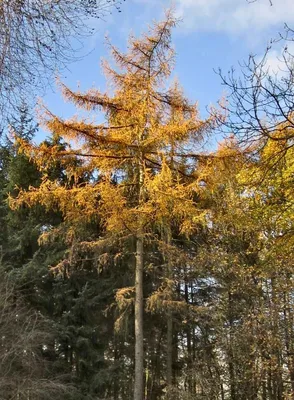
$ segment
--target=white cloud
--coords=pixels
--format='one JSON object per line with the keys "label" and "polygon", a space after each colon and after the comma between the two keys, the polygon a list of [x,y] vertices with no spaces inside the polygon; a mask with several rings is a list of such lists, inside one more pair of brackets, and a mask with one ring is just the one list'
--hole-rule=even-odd
{"label": "white cloud", "polygon": [[[277,48],[272,48],[268,51],[265,62],[265,68],[269,74],[273,77],[275,76],[279,78],[285,77],[289,75],[289,68],[293,68],[294,44],[294,42],[288,42],[287,45],[287,51],[284,46]],[[256,62],[259,62],[263,59],[260,57],[258,57]]]}
{"label": "white cloud", "polygon": [[245,0],[174,0],[179,15],[183,17],[183,22],[185,29],[192,31],[218,31],[236,35],[243,34],[248,34],[255,35],[262,32],[277,26],[281,27],[284,22],[294,25],[294,0],[272,0],[273,4],[271,7],[269,0],[257,0],[251,3]]}

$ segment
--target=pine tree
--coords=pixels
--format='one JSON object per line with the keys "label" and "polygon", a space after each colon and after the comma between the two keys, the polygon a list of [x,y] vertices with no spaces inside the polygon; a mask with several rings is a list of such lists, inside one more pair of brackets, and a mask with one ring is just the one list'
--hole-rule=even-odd
{"label": "pine tree", "polygon": [[[52,323],[44,311],[47,298],[39,299],[45,281],[48,281],[48,269],[39,264],[38,275],[32,275],[33,266],[30,264],[38,252],[38,237],[41,231],[41,226],[50,218],[43,213],[39,206],[32,208],[23,207],[16,211],[9,210],[7,201],[9,194],[15,197],[20,189],[27,189],[31,185],[37,186],[40,182],[40,174],[35,165],[23,154],[18,154],[18,148],[7,138],[2,145],[0,154],[1,206],[1,242],[0,271],[1,275],[0,294],[1,311],[0,316],[1,345],[0,350],[1,354],[0,377],[1,395],[5,400],[14,397],[24,398],[38,396],[41,400],[51,396],[59,398],[69,394],[68,386],[54,374],[52,361],[45,357],[42,349],[54,340],[55,331]],[[11,121],[11,130],[17,131],[18,136],[29,141],[38,130],[29,114],[27,106],[23,106],[19,111],[20,119]]]}

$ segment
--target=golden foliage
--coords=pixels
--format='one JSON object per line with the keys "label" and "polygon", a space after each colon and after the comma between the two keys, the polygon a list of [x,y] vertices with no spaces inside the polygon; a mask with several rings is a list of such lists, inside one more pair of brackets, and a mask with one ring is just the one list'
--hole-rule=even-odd
{"label": "golden foliage", "polygon": [[[40,203],[47,209],[60,209],[66,221],[90,220],[98,216],[105,226],[106,231],[124,235],[128,233],[136,234],[139,226],[144,226],[146,233],[155,225],[160,225],[174,218],[180,225],[181,234],[190,234],[201,219],[193,201],[194,191],[190,181],[184,178],[189,159],[189,154],[194,151],[202,137],[203,133],[215,123],[216,119],[200,120],[196,104],[190,104],[177,83],[167,90],[163,90],[166,80],[170,76],[174,58],[174,52],[170,44],[171,30],[177,22],[171,12],[167,12],[166,19],[162,22],[153,25],[149,32],[140,39],[130,38],[128,54],[124,54],[109,44],[114,59],[118,67],[117,72],[105,64],[104,68],[108,78],[115,88],[113,97],[93,89],[84,94],[72,91],[60,82],[63,96],[77,106],[90,111],[97,108],[105,112],[106,122],[99,125],[75,118],[65,121],[45,109],[41,120],[45,127],[63,140],[64,145],[49,146],[45,143],[34,145],[17,138],[20,150],[30,157],[43,173],[43,180],[39,188],[30,188],[28,192],[20,191],[16,199],[10,199],[12,208],[25,204],[29,206]],[[65,170],[70,181],[69,185],[49,180],[47,172],[57,160]],[[139,165],[143,165],[144,202],[139,204],[136,200],[138,193],[138,173]],[[85,172],[96,176],[95,181],[84,184],[80,183]]]}
{"label": "golden foliage", "polygon": [[[39,187],[30,187],[28,191],[20,190],[17,198],[10,198],[11,208],[41,204],[48,210],[58,210],[62,213],[68,232],[66,236],[68,241],[72,238],[77,241],[79,228],[83,223],[94,222],[98,224],[102,235],[91,242],[83,242],[78,245],[95,253],[103,241],[143,237],[146,249],[149,236],[162,251],[163,232],[176,225],[177,234],[188,237],[194,233],[205,219],[205,214],[199,208],[196,201],[198,188],[194,172],[198,165],[200,144],[205,134],[216,124],[218,119],[216,115],[204,120],[200,118],[197,104],[190,103],[177,82],[167,87],[174,63],[174,51],[171,44],[171,31],[177,22],[172,13],[168,11],[165,20],[152,26],[147,34],[138,39],[130,37],[128,53],[124,54],[109,44],[113,58],[117,66],[116,71],[107,62],[102,65],[113,94],[103,93],[93,88],[85,93],[75,92],[60,83],[63,96],[78,107],[90,112],[90,117],[81,119],[75,117],[65,121],[44,108],[41,121],[44,127],[62,141],[50,146],[47,142],[37,145],[18,139],[20,149],[34,161],[42,173],[42,181]],[[182,310],[185,304],[172,299],[172,280],[170,276],[148,301],[148,307],[151,311],[160,307]],[[116,322],[116,330],[120,329],[124,324],[133,301],[133,288],[123,288],[115,294],[120,315]],[[57,162],[66,173],[67,181],[50,178],[50,170]],[[95,109],[105,114],[105,123],[94,123],[91,114]],[[108,262],[107,252],[100,251],[99,265]],[[49,239],[46,232],[42,240]],[[64,266],[62,261],[58,269]],[[84,179],[85,175],[92,178]]]}

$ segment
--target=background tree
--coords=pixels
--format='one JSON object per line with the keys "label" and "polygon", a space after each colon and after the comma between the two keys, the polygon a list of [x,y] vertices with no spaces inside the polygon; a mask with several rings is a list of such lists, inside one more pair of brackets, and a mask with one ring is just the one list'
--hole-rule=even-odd
{"label": "background tree", "polygon": [[[209,203],[209,214],[210,224],[206,237],[206,243],[200,250],[198,258],[216,291],[213,303],[216,319],[211,327],[214,353],[221,355],[214,360],[222,367],[216,371],[222,371],[219,378],[222,383],[223,398],[265,399],[272,398],[278,399],[293,395],[291,384],[291,368],[285,367],[292,364],[287,361],[285,342],[289,336],[288,314],[282,311],[285,298],[292,297],[291,281],[293,276],[292,264],[288,256],[293,253],[292,244],[292,219],[287,212],[294,206],[289,197],[287,202],[282,190],[288,185],[286,176],[281,180],[277,177],[292,168],[292,161],[283,162],[276,166],[274,180],[260,179],[264,172],[264,160],[252,161],[251,155],[245,154],[235,141],[229,140],[209,161],[203,162],[203,200]],[[264,158],[269,157],[268,151],[275,152],[272,141],[264,150]],[[283,333],[284,317],[288,328]],[[280,245],[284,250],[283,256],[279,251]],[[275,208],[279,202],[280,212]],[[289,285],[284,283],[287,275]],[[228,394],[226,387],[231,388]]]}
{"label": "background tree", "polygon": [[[225,107],[228,114],[228,119],[225,124],[231,131],[239,136],[248,145],[254,141],[258,141],[262,144],[269,140],[289,140],[291,143],[293,127],[293,86],[292,81],[293,77],[293,57],[285,47],[281,63],[281,71],[271,72],[267,62],[269,47],[261,61],[257,61],[254,56],[250,56],[248,62],[243,67],[241,78],[236,77],[233,69],[226,78],[220,73],[223,83],[229,90],[228,103]],[[278,123],[284,131],[277,135],[277,127]]]}
{"label": "background tree", "polygon": [[2,264],[1,267],[0,302],[0,333],[1,337],[0,352],[1,356],[0,369],[0,380],[1,398],[5,399],[18,398],[26,399],[31,397],[41,399],[48,399],[53,396],[59,400],[72,393],[74,388],[62,381],[59,376],[54,374],[54,370],[51,363],[43,357],[43,351],[46,347],[46,344],[52,339],[53,335],[50,325],[43,317],[34,310],[30,309],[26,302],[5,272]]}
{"label": "background tree", "polygon": [[[82,1],[62,0],[38,1],[22,0],[1,0],[0,5],[0,109],[2,122],[7,122],[7,117],[16,112],[19,105],[23,99],[33,99],[36,91],[45,88],[57,68],[61,68],[74,58],[73,40],[91,34],[86,22],[91,17],[105,17],[114,7],[120,12],[121,1],[112,0]],[[28,96],[28,92],[34,95]]]}

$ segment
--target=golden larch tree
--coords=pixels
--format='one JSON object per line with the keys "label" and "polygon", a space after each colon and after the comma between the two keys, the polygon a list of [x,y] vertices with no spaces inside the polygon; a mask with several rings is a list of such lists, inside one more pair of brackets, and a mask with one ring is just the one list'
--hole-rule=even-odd
{"label": "golden larch tree", "polygon": [[[43,173],[41,186],[20,192],[16,199],[11,199],[12,208],[24,204],[31,206],[39,202],[48,209],[57,208],[63,213],[66,229],[67,240],[78,243],[77,234],[80,224],[86,221],[98,221],[103,227],[104,236],[87,243],[88,248],[98,246],[101,241],[131,240],[135,243],[134,254],[135,286],[131,289],[135,294],[134,304],[135,322],[135,359],[134,400],[144,400],[144,386],[143,313],[144,309],[143,282],[145,244],[156,228],[163,227],[168,245],[170,238],[170,223],[176,220],[181,234],[189,236],[199,221],[199,213],[193,199],[198,186],[192,174],[197,162],[196,149],[204,134],[215,124],[215,118],[201,121],[196,104],[191,104],[184,96],[177,83],[168,88],[168,83],[174,64],[174,51],[171,45],[171,32],[177,21],[170,10],[164,20],[153,24],[141,38],[130,37],[128,50],[125,54],[109,44],[117,69],[107,62],[103,62],[103,68],[111,86],[111,95],[92,88],[85,93],[74,92],[61,83],[62,92],[65,98],[89,113],[101,112],[105,113],[105,123],[97,124],[85,118],[64,120],[44,109],[42,119],[43,125],[56,136],[63,138],[64,146],[48,147],[44,144],[38,145],[19,140],[21,150],[33,159]],[[57,160],[62,163],[68,176],[67,184],[49,179],[46,170]],[[171,361],[169,356],[168,380],[171,384]],[[86,183],[81,180],[85,173],[92,177]],[[173,326],[169,323],[169,338]]]}

